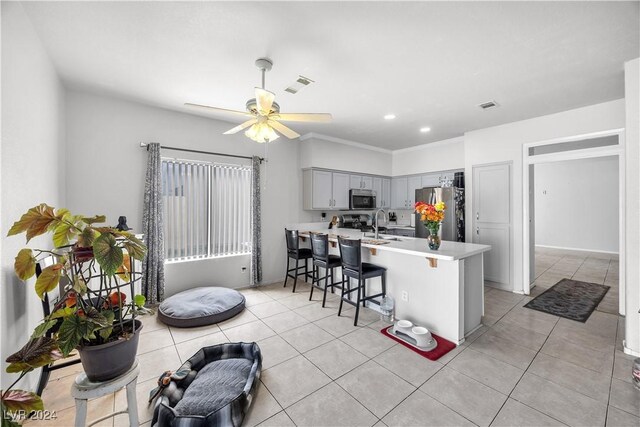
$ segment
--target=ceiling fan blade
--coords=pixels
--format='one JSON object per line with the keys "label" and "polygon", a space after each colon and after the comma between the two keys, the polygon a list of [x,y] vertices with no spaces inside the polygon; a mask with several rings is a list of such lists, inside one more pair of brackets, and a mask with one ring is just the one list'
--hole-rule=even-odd
{"label": "ceiling fan blade", "polygon": [[310,122],[327,123],[332,121],[332,115],[328,113],[280,113],[272,115],[279,120],[283,121],[302,122]]}
{"label": "ceiling fan blade", "polygon": [[261,88],[256,87],[255,90],[256,101],[258,109],[258,112],[262,115],[269,115],[275,98],[275,94],[271,92]]}
{"label": "ceiling fan blade", "polygon": [[241,115],[246,117],[250,117],[254,116],[250,113],[246,111],[242,111],[226,109],[204,105],[190,103],[186,103],[183,105],[190,107],[202,108],[210,110],[213,112],[225,113],[230,114]]}
{"label": "ceiling fan blade", "polygon": [[257,123],[258,120],[254,118],[247,121],[223,133],[224,135],[234,134],[256,123]]}
{"label": "ceiling fan blade", "polygon": [[269,125],[282,134],[286,137],[290,139],[298,138],[300,135],[291,129],[275,120],[270,120],[266,121]]}

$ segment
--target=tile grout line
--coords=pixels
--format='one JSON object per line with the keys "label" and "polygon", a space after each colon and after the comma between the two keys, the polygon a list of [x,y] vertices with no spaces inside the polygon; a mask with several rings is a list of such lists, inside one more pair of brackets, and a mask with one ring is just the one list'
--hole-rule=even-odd
{"label": "tile grout line", "polygon": [[[507,401],[512,398],[511,396],[526,374],[529,370],[534,361],[546,343],[553,332],[553,331],[559,322],[560,318],[558,318],[552,329],[547,336],[544,342],[536,352],[535,356],[531,360],[531,361],[511,391],[507,396],[507,399],[503,403],[489,425],[492,425],[498,415],[502,410]],[[516,399],[513,399],[553,419],[562,423],[562,421],[558,420],[550,415],[531,407],[523,402]]]}

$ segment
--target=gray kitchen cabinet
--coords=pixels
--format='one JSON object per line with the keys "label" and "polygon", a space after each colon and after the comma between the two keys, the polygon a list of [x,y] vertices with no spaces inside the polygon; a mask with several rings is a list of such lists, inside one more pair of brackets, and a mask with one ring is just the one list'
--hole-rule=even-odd
{"label": "gray kitchen cabinet", "polygon": [[374,177],[372,180],[372,189],[376,197],[376,208],[380,208],[384,206],[383,204],[382,185],[382,178],[378,177]]}
{"label": "gray kitchen cabinet", "polygon": [[436,173],[431,173],[433,174],[427,174],[422,176],[422,187],[439,187],[440,183],[439,178],[440,178],[440,174]]}
{"label": "gray kitchen cabinet", "polygon": [[406,209],[408,201],[407,196],[407,177],[399,177],[397,178],[392,178],[391,182],[392,192],[392,208],[397,209]]}
{"label": "gray kitchen cabinet", "polygon": [[391,207],[391,179],[387,178],[382,178],[382,200],[380,206],[380,207],[384,208],[388,208]]}
{"label": "gray kitchen cabinet", "polygon": [[369,176],[353,175],[348,176],[350,177],[349,183],[350,181],[350,189],[362,189],[373,190],[373,177]]}
{"label": "gray kitchen cabinet", "polygon": [[349,208],[349,196],[350,178],[348,174],[335,172],[331,174],[333,178],[332,187],[333,209],[344,210]]}
{"label": "gray kitchen cabinet", "polygon": [[349,195],[350,179],[349,174],[329,171],[325,170],[317,170],[304,170],[303,175],[304,190],[303,205],[304,209],[309,210],[347,210],[349,207]]}
{"label": "gray kitchen cabinet", "polygon": [[407,196],[408,204],[407,208],[412,210],[415,203],[415,198],[416,190],[422,188],[422,176],[409,176],[407,183]]}
{"label": "gray kitchen cabinet", "polygon": [[332,185],[333,173],[328,171],[314,170],[312,172],[312,209],[331,209],[333,206],[333,189]]}

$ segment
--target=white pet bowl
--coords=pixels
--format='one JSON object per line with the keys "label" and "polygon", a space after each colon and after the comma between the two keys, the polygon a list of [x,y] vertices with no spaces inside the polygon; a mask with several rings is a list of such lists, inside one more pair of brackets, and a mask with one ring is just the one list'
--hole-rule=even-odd
{"label": "white pet bowl", "polygon": [[411,329],[412,335],[416,340],[416,345],[419,347],[428,347],[432,339],[432,336],[430,332],[427,328],[416,326]]}
{"label": "white pet bowl", "polygon": [[411,330],[413,326],[412,322],[408,320],[398,320],[394,325],[394,331],[395,333],[400,332],[409,335]]}

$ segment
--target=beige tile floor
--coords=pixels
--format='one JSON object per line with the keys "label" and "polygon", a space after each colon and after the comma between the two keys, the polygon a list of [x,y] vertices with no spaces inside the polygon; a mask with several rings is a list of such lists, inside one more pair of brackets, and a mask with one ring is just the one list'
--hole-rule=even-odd
{"label": "beige tile floor", "polygon": [[[235,340],[258,341],[264,360],[260,388],[244,425],[251,426],[362,426],[477,425],[514,426],[519,425],[640,426],[640,392],[634,389],[630,377],[632,358],[622,353],[620,346],[623,323],[618,315],[598,310],[583,324],[524,308],[530,298],[494,289],[486,290],[486,324],[463,344],[436,362],[425,359],[380,334],[381,323],[376,313],[367,309],[361,314],[359,327],[352,324],[353,308],[337,318],[338,298],[331,296],[325,309],[320,306],[320,292],[314,294],[314,301],[308,301],[309,286],[300,283],[295,294],[278,284],[244,291],[248,308],[234,319],[214,326],[185,330],[165,327],[153,317],[145,317],[138,358],[142,367],[137,389],[139,413],[143,425],[149,425],[153,413],[146,403],[147,397],[161,371],[176,368],[202,346]],[[613,283],[612,260],[586,257],[580,261],[564,254],[554,261],[549,253],[541,257],[540,285],[558,271],[584,278],[602,277],[602,282]],[[78,370],[78,366],[59,372],[44,392],[45,407],[58,412],[57,426],[72,425],[74,410],[68,389]],[[123,391],[89,403],[89,419],[126,405]],[[126,415],[100,425],[128,426]]]}

